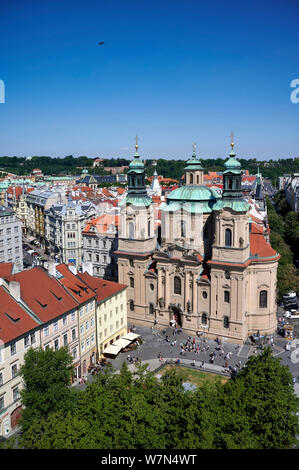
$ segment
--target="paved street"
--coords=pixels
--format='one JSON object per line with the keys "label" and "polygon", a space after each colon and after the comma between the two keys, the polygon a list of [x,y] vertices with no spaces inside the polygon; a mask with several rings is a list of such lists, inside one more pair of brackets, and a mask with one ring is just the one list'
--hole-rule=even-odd
{"label": "paved street", "polygon": [[[226,375],[230,375],[225,370],[225,364],[227,360],[230,367],[239,369],[239,365],[243,366],[251,355],[259,354],[258,347],[245,344],[240,346],[225,342],[220,349],[215,340],[202,340],[196,337],[196,342],[200,347],[200,352],[187,352],[182,355],[180,353],[181,349],[180,344],[185,344],[188,338],[185,333],[177,334],[174,338],[173,333],[173,328],[168,328],[165,335],[161,331],[143,327],[136,327],[136,333],[141,335],[143,344],[139,346],[137,350],[129,353],[119,353],[115,359],[108,359],[114,369],[118,371],[125,360],[128,364],[130,370],[135,371],[135,364],[130,364],[127,360],[128,354],[136,358],[143,363],[147,363],[149,370],[156,370],[161,364],[159,356],[161,352],[165,362],[170,360],[175,361],[179,358],[182,365],[192,366],[193,359],[195,362],[195,368]],[[295,386],[295,390],[299,397],[299,349],[298,352],[298,363],[294,362],[295,357],[294,350],[288,351],[285,350],[286,340],[278,335],[274,335],[274,343],[272,347],[274,356],[281,358],[282,364],[287,365],[296,381]],[[167,334],[170,341],[177,340],[176,346],[173,346],[164,339]],[[210,354],[215,351],[215,359],[213,364],[210,363]],[[95,377],[88,373],[88,381],[93,381]],[[231,357],[228,361],[224,356],[230,351]],[[84,389],[86,385],[79,385],[78,382],[74,384],[80,388]],[[224,355],[220,353],[222,347]]]}

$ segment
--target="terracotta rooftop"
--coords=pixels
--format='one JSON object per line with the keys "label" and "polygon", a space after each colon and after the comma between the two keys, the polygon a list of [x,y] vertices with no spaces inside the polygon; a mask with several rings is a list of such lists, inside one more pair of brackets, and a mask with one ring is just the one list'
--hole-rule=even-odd
{"label": "terracotta rooftop", "polygon": [[14,340],[28,332],[36,328],[38,324],[15,300],[3,287],[0,287],[0,341],[7,343]]}
{"label": "terracotta rooftop", "polygon": [[97,277],[91,276],[86,272],[82,273],[79,273],[78,276],[79,277],[96,292],[98,301],[101,302],[110,297],[118,293],[127,287],[126,285],[118,283],[112,281],[108,281]]}
{"label": "terracotta rooftop", "polygon": [[8,276],[12,273],[13,265],[14,264],[10,262],[6,263],[1,262],[0,265],[0,278],[2,278]]}
{"label": "terracotta rooftop", "polygon": [[76,299],[79,304],[84,303],[89,300],[95,297],[95,294],[90,287],[85,284],[79,277],[72,272],[70,270],[65,264],[61,264],[57,266],[56,265],[56,269],[63,277],[58,280],[72,296]]}
{"label": "terracotta rooftop", "polygon": [[52,277],[43,269],[35,266],[34,268],[5,277],[9,281],[16,281],[20,283],[20,291],[22,299],[41,321],[46,322],[55,318],[76,307],[77,307],[77,303],[66,291],[59,283],[56,278]]}

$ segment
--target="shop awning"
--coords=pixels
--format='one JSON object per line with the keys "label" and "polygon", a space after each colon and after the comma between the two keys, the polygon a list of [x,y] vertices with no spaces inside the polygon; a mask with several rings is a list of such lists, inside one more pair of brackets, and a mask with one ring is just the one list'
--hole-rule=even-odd
{"label": "shop awning", "polygon": [[131,342],[140,337],[140,335],[130,332],[131,333],[128,333],[122,337],[122,339],[127,340]]}
{"label": "shop awning", "polygon": [[103,352],[104,356],[106,354],[115,356],[119,353],[122,348],[122,346],[116,346],[113,344],[114,345],[109,345],[106,349],[105,348]]}
{"label": "shop awning", "polygon": [[123,338],[116,340],[113,344],[113,346],[121,346],[119,347],[123,348],[127,347],[130,343],[132,341],[128,340],[127,340]]}

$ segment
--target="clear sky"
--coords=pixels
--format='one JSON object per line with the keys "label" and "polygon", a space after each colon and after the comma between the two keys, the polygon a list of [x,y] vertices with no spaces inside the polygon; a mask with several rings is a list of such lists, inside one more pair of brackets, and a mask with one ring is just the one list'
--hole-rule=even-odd
{"label": "clear sky", "polygon": [[135,135],[138,134],[140,155],[152,158],[188,158],[192,152],[192,142],[196,142],[199,157],[225,157],[229,151],[229,134],[234,130],[236,154],[241,157],[263,159],[299,156],[299,105],[291,102],[291,81],[299,77],[299,0],[196,1],[134,0],[13,0],[0,3],[0,78],[5,82],[5,103],[0,105],[0,155],[44,155],[53,156],[79,155],[128,158],[134,154]]}

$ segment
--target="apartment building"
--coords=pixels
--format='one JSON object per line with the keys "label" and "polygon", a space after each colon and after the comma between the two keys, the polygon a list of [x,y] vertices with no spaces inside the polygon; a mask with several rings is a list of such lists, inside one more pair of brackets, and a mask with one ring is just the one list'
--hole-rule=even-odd
{"label": "apartment building", "polygon": [[19,218],[15,214],[12,210],[4,206],[0,206],[0,262],[8,262],[14,263],[18,270],[22,270],[23,268],[22,234],[22,224]]}
{"label": "apartment building", "polygon": [[118,237],[119,215],[111,213],[113,214],[104,214],[87,222],[82,232],[83,246],[83,262],[91,262],[93,267],[93,275],[101,277],[110,280],[118,280],[117,258],[114,253],[117,249],[118,243]]}
{"label": "apartment building", "polygon": [[123,284],[101,279],[97,277],[91,276],[87,271],[78,275],[80,278],[96,292],[96,299],[97,303],[96,308],[97,353],[97,357],[102,357],[105,349],[115,341],[119,339],[127,333],[127,297],[126,292],[127,286]]}
{"label": "apartment building", "polygon": [[39,333],[40,323],[37,318],[34,318],[22,303],[19,294],[19,284],[12,281],[0,286],[0,436],[7,437],[17,424],[21,414],[20,391],[22,387],[21,378],[18,374],[19,369],[24,362],[24,355],[30,347],[40,347],[40,335]]}
{"label": "apartment building", "polygon": [[45,212],[45,235],[47,242],[47,251],[62,263],[72,263],[79,267],[82,262],[82,248],[83,244],[82,237],[82,231],[87,221],[95,216],[97,212],[96,206],[88,201],[73,201],[70,194],[67,204],[53,204],[51,208]]}
{"label": "apartment building", "polygon": [[69,294],[75,299],[78,305],[78,337],[80,360],[80,368],[77,375],[78,377],[87,373],[89,367],[95,365],[97,348],[96,341],[96,323],[95,319],[96,315],[96,294],[89,285],[86,284],[81,278],[77,276],[77,269],[73,266],[67,266],[64,264],[60,264],[55,267],[56,271],[56,277],[59,283],[61,283]]}

